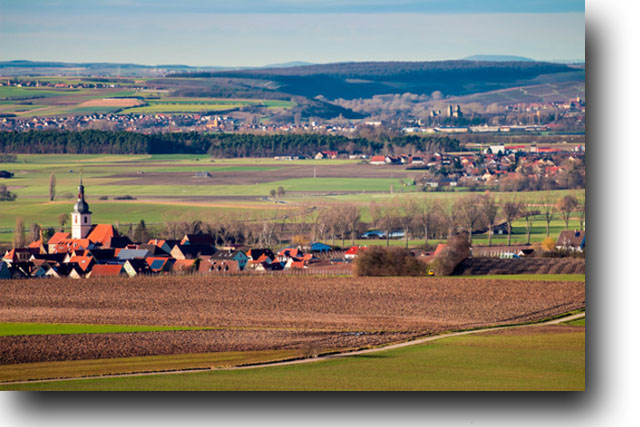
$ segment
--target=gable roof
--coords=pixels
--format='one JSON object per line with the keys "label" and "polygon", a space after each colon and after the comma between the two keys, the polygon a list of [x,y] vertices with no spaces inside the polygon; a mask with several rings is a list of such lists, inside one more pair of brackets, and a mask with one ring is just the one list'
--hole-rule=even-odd
{"label": "gable roof", "polygon": [[274,260],[275,256],[271,250],[272,249],[266,248],[252,248],[247,251],[246,254],[249,258],[253,260],[257,260],[263,255],[265,255]]}
{"label": "gable roof", "polygon": [[117,253],[117,258],[121,260],[140,259],[144,259],[150,255],[149,251],[145,249],[122,249]]}
{"label": "gable roof", "polygon": [[243,252],[239,251],[218,251],[216,252],[210,256],[210,259],[223,260],[245,259],[248,259],[247,255]]}
{"label": "gable roof", "polygon": [[95,259],[91,256],[73,256],[69,259],[68,263],[74,263],[76,264],[85,272],[91,267],[94,262],[95,264]]}
{"label": "gable roof", "polygon": [[69,239],[70,235],[70,233],[64,232],[57,232],[48,240],[47,244],[51,245],[60,243],[61,241]]}
{"label": "gable roof", "polygon": [[188,259],[192,258],[196,258],[202,255],[207,256],[213,255],[217,251],[214,247],[207,245],[202,245],[188,244],[186,245],[175,245],[171,252],[171,255],[178,259],[180,254],[181,255]]}
{"label": "gable roof", "polygon": [[564,230],[560,232],[560,233],[555,246],[564,247],[579,248],[583,248],[585,244],[586,231],[570,230]]}
{"label": "gable roof", "polygon": [[176,260],[174,258],[164,257],[146,257],[146,261],[152,271],[156,272],[165,271],[170,271],[171,267]]}
{"label": "gable roof", "polygon": [[147,250],[150,254],[151,255],[168,255],[168,251],[167,253],[163,248],[162,250],[162,245],[156,246],[158,245],[150,244],[140,244],[142,245],[138,245],[138,249]]}
{"label": "gable roof", "polygon": [[91,242],[95,243],[99,243],[103,246],[110,246],[111,240],[115,237],[119,237],[117,230],[110,224],[97,224],[92,227],[90,232],[87,237]]}
{"label": "gable roof", "polygon": [[89,277],[99,277],[118,276],[124,272],[122,264],[98,264],[93,267]]}
{"label": "gable roof", "polygon": [[180,242],[183,245],[187,244],[198,245],[208,245],[215,246],[215,239],[211,235],[202,233],[196,234],[186,234]]}

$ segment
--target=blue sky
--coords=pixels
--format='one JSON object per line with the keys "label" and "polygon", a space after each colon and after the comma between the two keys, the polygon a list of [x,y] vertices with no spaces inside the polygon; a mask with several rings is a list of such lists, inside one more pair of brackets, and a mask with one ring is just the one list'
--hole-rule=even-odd
{"label": "blue sky", "polygon": [[18,1],[0,0],[0,60],[25,59],[47,61],[53,60],[79,62],[130,62],[148,64],[171,64],[241,66],[254,66],[298,60],[317,63],[370,60],[423,60],[456,59],[475,54],[504,54],[525,56],[540,60],[584,60],[584,1],[525,0],[521,1],[477,0],[348,0],[344,1],[278,0],[246,0],[224,1],[184,0],[180,2],[160,0],[105,0],[101,1],[43,0]]}

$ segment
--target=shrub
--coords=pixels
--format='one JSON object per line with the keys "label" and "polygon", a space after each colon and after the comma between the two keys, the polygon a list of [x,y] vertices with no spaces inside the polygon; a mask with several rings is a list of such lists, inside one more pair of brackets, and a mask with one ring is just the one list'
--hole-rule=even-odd
{"label": "shrub", "polygon": [[416,259],[407,249],[401,248],[386,248],[379,246],[372,246],[358,256],[355,263],[355,276],[422,276],[426,275],[426,264]]}
{"label": "shrub", "polygon": [[470,251],[469,238],[467,233],[460,233],[451,236],[447,242],[447,246],[443,251],[439,253],[431,264],[431,267],[435,274],[439,276],[451,275],[457,266],[459,264],[465,259],[469,257]]}
{"label": "shrub", "polygon": [[541,246],[544,251],[553,251],[555,250],[556,242],[552,237],[547,237],[542,241]]}

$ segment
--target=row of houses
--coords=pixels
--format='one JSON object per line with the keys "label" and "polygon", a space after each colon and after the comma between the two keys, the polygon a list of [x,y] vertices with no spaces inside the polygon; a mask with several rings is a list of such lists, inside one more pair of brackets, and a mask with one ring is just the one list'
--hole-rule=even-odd
{"label": "row of houses", "polygon": [[11,249],[4,254],[0,263],[0,278],[58,278],[62,277],[81,278],[117,276],[133,277],[139,275],[166,274],[231,274],[250,271],[260,272],[307,268],[323,261],[317,256],[328,251],[332,248],[320,242],[313,243],[304,250],[300,248],[286,248],[277,253],[268,248],[250,248],[245,250],[234,246],[216,248],[213,237],[207,234],[187,234],[180,240],[151,239],[146,243],[129,243],[122,247],[110,247],[102,246],[89,238],[80,240],[68,238],[68,233],[56,233],[46,244],[39,240],[31,243],[28,247]]}

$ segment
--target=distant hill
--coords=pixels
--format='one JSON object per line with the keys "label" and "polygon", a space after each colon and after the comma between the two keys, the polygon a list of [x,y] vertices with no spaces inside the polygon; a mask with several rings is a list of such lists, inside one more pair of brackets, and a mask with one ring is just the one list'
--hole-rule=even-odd
{"label": "distant hill", "polygon": [[261,67],[257,67],[260,68],[280,68],[295,67],[300,66],[315,65],[312,63],[301,61],[290,61],[292,62],[279,63],[271,64]]}
{"label": "distant hill", "polygon": [[530,58],[520,56],[508,55],[473,55],[462,59],[464,60],[473,61],[488,61],[501,62],[516,61],[535,62],[535,60]]}
{"label": "distant hill", "polygon": [[435,91],[440,91],[446,96],[456,96],[502,89],[529,84],[530,80],[546,75],[576,71],[566,65],[543,62],[513,61],[470,61],[459,60],[453,61],[409,62],[352,62],[289,67],[217,71],[196,73],[189,72],[173,74],[180,77],[200,77],[237,79],[272,82],[279,92],[311,98],[321,96],[327,99],[344,99],[367,98],[382,94],[410,93],[429,95]]}

